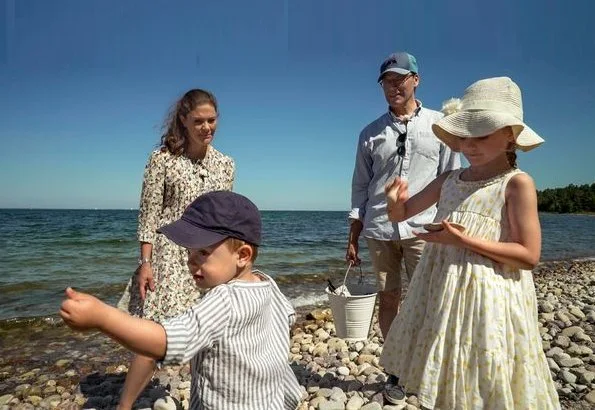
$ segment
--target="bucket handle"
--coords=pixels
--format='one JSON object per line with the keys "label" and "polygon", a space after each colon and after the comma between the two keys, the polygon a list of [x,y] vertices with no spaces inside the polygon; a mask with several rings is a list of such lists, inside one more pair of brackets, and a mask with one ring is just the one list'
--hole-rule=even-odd
{"label": "bucket handle", "polygon": [[[343,283],[344,288],[346,288],[346,282],[348,274],[352,266],[355,266],[352,264],[354,263],[350,261],[346,272],[344,276]],[[360,264],[359,266],[359,270],[360,274],[358,284],[363,284],[364,280],[363,276],[363,272]]]}

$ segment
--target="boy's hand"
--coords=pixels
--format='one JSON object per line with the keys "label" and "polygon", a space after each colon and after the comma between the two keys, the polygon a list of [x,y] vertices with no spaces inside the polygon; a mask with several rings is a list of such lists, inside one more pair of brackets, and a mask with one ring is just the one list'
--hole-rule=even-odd
{"label": "boy's hand", "polygon": [[84,293],[78,292],[69,287],[65,292],[66,297],[61,306],[60,315],[68,326],[76,330],[86,330],[101,327],[102,320],[105,318],[104,309],[106,305],[98,299],[88,294]]}

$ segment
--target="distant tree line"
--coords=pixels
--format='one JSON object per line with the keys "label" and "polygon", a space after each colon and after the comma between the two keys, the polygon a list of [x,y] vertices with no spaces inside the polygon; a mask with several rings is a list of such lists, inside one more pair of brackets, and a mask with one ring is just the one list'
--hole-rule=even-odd
{"label": "distant tree line", "polygon": [[590,185],[587,184],[578,186],[571,184],[566,187],[562,188],[546,189],[542,191],[537,191],[538,205],[538,210],[542,212],[567,213],[595,213],[595,182]]}

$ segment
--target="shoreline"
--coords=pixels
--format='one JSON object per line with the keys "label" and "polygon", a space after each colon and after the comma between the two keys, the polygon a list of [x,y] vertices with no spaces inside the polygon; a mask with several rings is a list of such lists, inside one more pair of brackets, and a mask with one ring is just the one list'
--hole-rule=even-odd
{"label": "shoreline", "polygon": [[[0,409],[25,409],[46,408],[77,409],[83,407],[101,409],[112,408],[117,401],[132,354],[98,332],[76,333],[61,324],[54,325],[19,327],[0,330]],[[595,407],[595,284],[595,258],[541,262],[533,272],[539,308],[540,331],[544,350],[564,409],[589,409]],[[291,332],[292,341],[289,355],[294,371],[304,390],[304,401],[300,409],[316,408],[381,409],[389,410],[418,408],[417,397],[409,396],[406,407],[384,406],[381,390],[386,377],[378,365],[378,358],[382,350],[382,341],[375,322],[369,340],[362,342],[347,342],[334,337],[334,326],[327,303],[297,307],[298,319]],[[187,406],[190,386],[188,365],[159,369],[149,386],[137,402],[137,408],[154,408],[156,402],[175,408],[174,402]],[[326,276],[320,275],[320,284],[325,282]]]}

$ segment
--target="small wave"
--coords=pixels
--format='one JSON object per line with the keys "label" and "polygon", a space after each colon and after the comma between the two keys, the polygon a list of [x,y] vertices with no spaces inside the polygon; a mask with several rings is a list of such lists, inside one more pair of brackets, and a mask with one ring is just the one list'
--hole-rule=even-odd
{"label": "small wave", "polygon": [[310,295],[299,296],[291,299],[290,300],[294,308],[309,306],[319,305],[328,301],[326,294],[314,294]]}
{"label": "small wave", "polygon": [[62,319],[57,316],[40,316],[36,317],[17,317],[4,320],[0,320],[0,330],[8,330],[21,328],[38,327],[54,327],[63,325]]}

